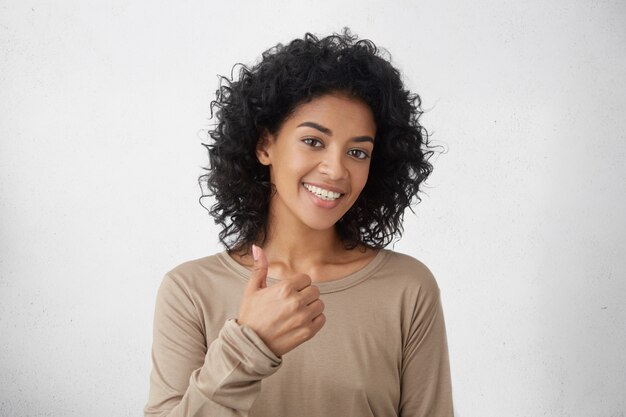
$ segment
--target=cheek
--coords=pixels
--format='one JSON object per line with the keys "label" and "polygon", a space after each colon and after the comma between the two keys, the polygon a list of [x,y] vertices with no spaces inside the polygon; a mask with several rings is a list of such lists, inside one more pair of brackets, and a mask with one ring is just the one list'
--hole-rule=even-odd
{"label": "cheek", "polygon": [[291,174],[291,180],[298,179],[310,171],[313,166],[315,165],[313,160],[310,156],[308,157],[299,153],[292,153],[286,163],[287,168]]}
{"label": "cheek", "polygon": [[311,162],[306,158],[296,154],[290,154],[288,158],[283,158],[279,161],[277,161],[272,165],[270,170],[273,182],[284,183],[291,183],[299,179],[303,176]]}
{"label": "cheek", "polygon": [[355,181],[355,187],[357,187],[360,191],[364,188],[366,183],[368,179],[369,170],[369,166],[368,164],[367,169],[363,169],[359,170],[356,172],[354,177]]}

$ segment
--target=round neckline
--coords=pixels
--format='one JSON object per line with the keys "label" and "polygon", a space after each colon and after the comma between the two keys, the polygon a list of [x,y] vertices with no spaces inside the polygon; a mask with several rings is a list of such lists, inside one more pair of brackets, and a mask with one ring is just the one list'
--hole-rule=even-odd
{"label": "round neckline", "polygon": [[[344,290],[356,285],[370,277],[383,263],[389,257],[390,251],[384,249],[380,249],[373,259],[360,269],[344,277],[329,281],[317,282],[312,283],[320,290],[320,293],[329,293]],[[240,264],[231,257],[225,250],[216,254],[225,266],[237,274],[237,276],[247,282],[249,278],[250,270]],[[282,280],[269,276],[267,278],[268,284],[273,284]]]}

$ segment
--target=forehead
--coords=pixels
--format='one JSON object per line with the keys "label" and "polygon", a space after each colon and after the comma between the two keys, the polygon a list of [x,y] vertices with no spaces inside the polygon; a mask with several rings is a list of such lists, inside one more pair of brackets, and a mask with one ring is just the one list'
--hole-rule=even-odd
{"label": "forehead", "polygon": [[376,131],[376,126],[373,113],[369,105],[362,99],[340,93],[324,94],[311,100],[297,106],[289,117],[285,121],[284,126],[296,126],[304,121],[312,121],[324,124],[334,130],[339,129],[358,129],[371,134]]}

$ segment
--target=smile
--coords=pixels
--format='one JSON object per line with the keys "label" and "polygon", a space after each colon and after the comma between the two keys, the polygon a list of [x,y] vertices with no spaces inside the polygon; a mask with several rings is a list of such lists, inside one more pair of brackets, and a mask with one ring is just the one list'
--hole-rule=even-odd
{"label": "smile", "polygon": [[337,199],[343,195],[340,193],[327,190],[314,186],[304,183],[303,186],[310,192],[319,198],[323,200],[329,201],[333,201]]}

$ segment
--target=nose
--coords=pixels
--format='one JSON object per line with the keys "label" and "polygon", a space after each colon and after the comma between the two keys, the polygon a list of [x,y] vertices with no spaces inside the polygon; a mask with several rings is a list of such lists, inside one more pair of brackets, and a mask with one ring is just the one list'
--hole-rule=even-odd
{"label": "nose", "polygon": [[343,155],[338,152],[327,152],[320,163],[319,167],[320,173],[324,174],[331,180],[338,180],[342,179],[346,177],[348,172],[343,159]]}

